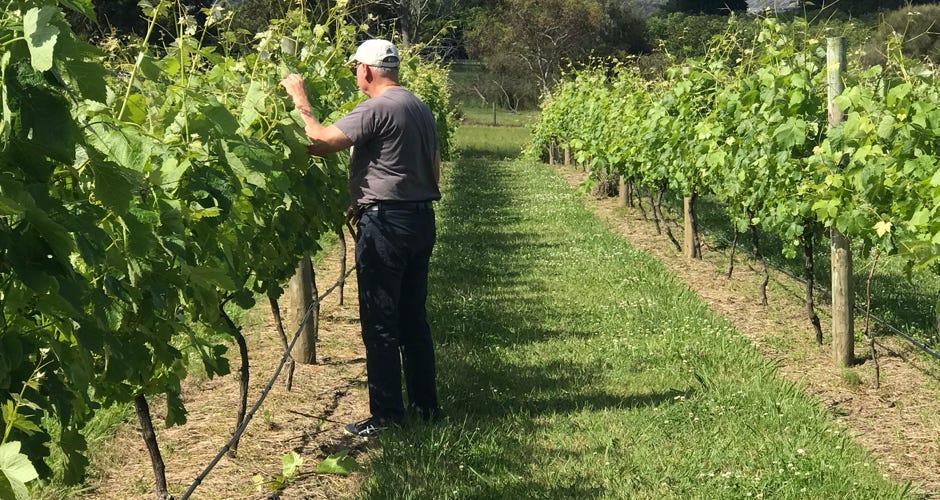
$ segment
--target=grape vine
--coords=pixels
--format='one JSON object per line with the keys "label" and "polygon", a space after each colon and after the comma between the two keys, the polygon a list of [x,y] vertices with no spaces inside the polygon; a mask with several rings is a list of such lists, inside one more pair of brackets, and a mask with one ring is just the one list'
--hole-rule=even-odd
{"label": "grape vine", "polygon": [[539,157],[551,145],[564,145],[599,174],[619,174],[627,181],[655,191],[667,188],[686,198],[708,195],[723,204],[738,231],[756,233],[757,228],[780,235],[788,258],[801,249],[808,256],[825,228],[835,227],[865,253],[873,250],[882,255],[897,255],[914,265],[928,266],[937,262],[940,248],[940,176],[937,172],[940,143],[940,90],[937,68],[902,57],[898,40],[889,41],[887,64],[870,68],[848,67],[844,93],[834,101],[846,119],[836,127],[827,127],[826,47],[820,31],[799,18],[787,25],[768,17],[755,34],[734,30],[735,22],[729,22],[729,32],[715,39],[704,57],[672,64],[662,79],[646,79],[627,64],[602,61],[575,74],[544,99],[542,116],[528,154]]}
{"label": "grape vine", "polygon": [[[305,75],[315,114],[328,122],[362,99],[344,61],[357,42],[358,28],[343,23],[344,3],[339,3],[318,25],[299,10],[236,48],[237,34],[224,33],[225,19],[207,11],[203,26],[176,2],[143,3],[151,28],[161,23],[178,28],[176,40],[157,51],[145,39],[124,49],[133,54],[125,63],[111,63],[103,50],[73,36],[62,8],[94,17],[90,0],[13,0],[0,15],[0,332],[0,398],[5,399],[2,416],[4,472],[26,459],[30,473],[0,475],[0,490],[22,495],[30,479],[54,475],[45,460],[53,449],[64,458],[56,474],[67,481],[79,480],[87,463],[82,427],[99,407],[159,394],[166,395],[168,426],[186,421],[179,389],[193,351],[211,377],[230,372],[225,339],[240,337],[239,329],[224,316],[226,303],[250,308],[259,294],[275,300],[305,252],[316,252],[321,234],[339,230],[348,201],[344,155],[311,159],[299,117],[292,111],[277,83],[290,71]],[[448,154],[453,123],[444,71],[411,55],[404,63],[402,79],[431,105],[438,119],[443,153]],[[202,44],[210,30],[225,44]]]}

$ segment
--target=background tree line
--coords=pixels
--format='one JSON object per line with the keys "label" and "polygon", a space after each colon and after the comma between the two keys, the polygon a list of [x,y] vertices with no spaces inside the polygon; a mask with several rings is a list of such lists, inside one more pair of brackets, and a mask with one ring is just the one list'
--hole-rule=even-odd
{"label": "background tree line", "polygon": [[[669,60],[701,55],[713,37],[728,30],[755,30],[757,16],[747,11],[761,0],[348,0],[348,22],[368,25],[370,34],[392,38],[403,46],[418,45],[424,52],[453,61],[475,60],[469,71],[454,71],[461,82],[454,90],[455,99],[514,109],[536,106],[539,96],[552,86],[566,68],[597,57],[632,57],[647,72],[654,74]],[[940,4],[921,0],[800,0],[798,7],[778,16],[806,16],[821,36],[843,35],[860,63],[871,66],[884,60],[884,42],[893,31],[903,35],[905,55],[940,61]],[[243,33],[248,44],[255,33],[265,29],[270,19],[281,18],[300,3],[306,3],[308,11],[325,15],[337,0],[182,0],[191,15],[202,21],[216,8],[235,10],[229,31]],[[147,27],[137,0],[93,0],[98,20],[97,24],[75,17],[72,25],[89,39],[141,36]]]}

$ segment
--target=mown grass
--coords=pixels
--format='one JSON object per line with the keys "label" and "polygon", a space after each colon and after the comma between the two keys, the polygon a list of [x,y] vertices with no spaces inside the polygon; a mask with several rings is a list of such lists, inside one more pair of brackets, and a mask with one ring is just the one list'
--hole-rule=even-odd
{"label": "mown grass", "polygon": [[460,108],[461,123],[465,125],[474,125],[494,127],[527,127],[536,121],[539,111],[529,110],[515,112],[505,109],[497,107],[495,110],[491,107],[476,105],[470,105],[462,104]]}
{"label": "mown grass", "polygon": [[497,127],[465,125],[460,127],[456,139],[458,150],[458,155],[477,158],[486,158],[495,160],[517,158],[527,143],[530,133],[527,128],[515,127]]}
{"label": "mown grass", "polygon": [[779,375],[728,322],[716,316],[656,261],[607,231],[564,180],[543,165],[465,153],[447,172],[444,198],[438,207],[439,239],[432,265],[429,312],[437,342],[440,394],[447,419],[437,424],[409,426],[380,436],[381,451],[374,454],[361,496],[365,498],[899,498],[911,495],[904,487],[885,479],[866,454],[829,420],[824,409]]}

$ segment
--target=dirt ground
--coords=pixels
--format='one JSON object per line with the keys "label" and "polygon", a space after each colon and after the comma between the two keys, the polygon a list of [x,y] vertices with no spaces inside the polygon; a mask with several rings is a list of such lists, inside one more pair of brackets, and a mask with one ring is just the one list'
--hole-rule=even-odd
{"label": "dirt ground", "polygon": [[[332,499],[347,497],[355,493],[362,478],[361,472],[346,476],[315,474],[317,464],[330,455],[345,450],[361,463],[366,462],[367,441],[343,435],[344,424],[368,417],[368,404],[365,383],[365,358],[359,331],[355,274],[345,285],[344,305],[339,306],[337,292],[324,299],[321,311],[317,365],[296,365],[291,392],[286,391],[286,368],[243,435],[236,458],[225,456],[192,495],[194,499],[285,498]],[[238,385],[236,373],[238,355],[236,350],[230,353],[233,359],[233,374],[211,380],[188,378],[182,392],[189,413],[186,425],[166,429],[162,424],[166,408],[158,401],[151,404],[157,435],[166,466],[168,489],[175,498],[180,498],[192,482],[213,459],[229,438],[235,425]],[[121,428],[105,450],[96,459],[98,476],[90,485],[89,498],[111,499],[154,498],[152,466],[135,421]],[[249,348],[251,374],[248,408],[256,401],[281,359],[283,351],[270,308],[260,303],[249,313],[244,331]],[[282,455],[297,451],[305,460],[286,488],[277,493],[267,486],[255,484],[257,475],[269,482],[281,475]],[[322,294],[340,275],[338,251],[316,266],[317,281]],[[287,317],[284,328],[292,335],[297,321]],[[293,310],[282,298],[281,311]]]}
{"label": "dirt ground", "polygon": [[[636,210],[621,207],[616,197],[590,201],[598,216],[637,247],[655,256],[718,312],[736,325],[781,371],[827,407],[835,421],[868,450],[884,472],[899,481],[911,481],[930,498],[940,498],[940,377],[936,363],[925,361],[906,344],[889,337],[880,337],[881,389],[873,389],[873,369],[870,361],[846,371],[832,366],[829,344],[817,347],[803,304],[802,286],[782,275],[772,274],[768,306],[759,305],[759,277],[754,264],[738,256],[733,279],[725,278],[728,257],[705,243],[703,261],[689,261]],[[364,476],[359,472],[349,476],[321,475],[313,472],[322,459],[344,449],[361,463],[367,463],[369,443],[343,435],[343,424],[368,417],[364,352],[359,336],[355,278],[345,288],[345,305],[339,306],[335,294],[325,300],[322,310],[317,365],[297,365],[291,392],[286,391],[284,373],[243,436],[237,457],[225,457],[192,496],[200,499],[283,498],[331,499],[354,496]],[[171,494],[178,498],[225,444],[234,425],[238,386],[235,374],[210,380],[190,378],[182,391],[189,414],[188,424],[166,430],[161,424],[165,411],[157,401],[152,405]],[[154,498],[152,468],[135,422],[122,427],[109,445],[96,459],[98,475],[90,485],[89,498]],[[245,331],[251,358],[250,404],[255,401],[280,360],[282,349],[269,308],[261,303],[250,313]],[[285,489],[276,492],[255,483],[258,476],[269,482],[281,473],[281,457],[293,450],[303,455],[304,463]],[[332,284],[340,273],[337,252],[316,267],[321,290]],[[586,174],[570,168],[558,170],[574,185],[580,184]],[[817,308],[826,333],[829,328],[825,305]],[[856,357],[868,355],[867,346],[857,345]],[[673,223],[673,231],[681,240],[681,228]]]}
{"label": "dirt ground", "polygon": [[[626,207],[616,198],[592,198],[591,203],[600,219],[606,220],[612,230],[624,236],[636,247],[652,254],[716,311],[734,324],[772,362],[786,378],[795,382],[827,408],[835,421],[868,450],[881,469],[898,481],[914,483],[927,498],[940,498],[940,365],[934,360],[926,360],[909,344],[893,336],[877,336],[876,349],[880,366],[880,388],[874,389],[875,375],[867,344],[856,343],[855,350],[858,366],[849,369],[835,368],[832,360],[830,326],[827,297],[816,297],[816,310],[822,323],[824,342],[821,347],[815,343],[815,333],[806,313],[803,286],[783,274],[771,272],[767,306],[760,305],[760,283],[762,279],[758,263],[748,258],[744,249],[739,247],[732,279],[726,277],[729,257],[704,241],[703,260],[689,260],[663,235],[657,234],[653,220],[645,220],[640,210]],[[559,171],[574,187],[582,183],[587,175],[573,167],[559,167]],[[682,242],[682,222],[673,220],[670,225],[676,238]],[[856,318],[856,329],[863,328],[865,318]]]}

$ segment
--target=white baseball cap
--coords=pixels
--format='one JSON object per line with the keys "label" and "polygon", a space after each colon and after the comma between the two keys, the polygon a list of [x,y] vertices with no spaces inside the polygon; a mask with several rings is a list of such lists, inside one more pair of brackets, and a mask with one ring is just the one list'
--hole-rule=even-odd
{"label": "white baseball cap", "polygon": [[395,68],[399,67],[399,56],[397,48],[390,41],[382,39],[371,39],[360,44],[356,52],[348,61],[348,63],[358,62],[372,67]]}

